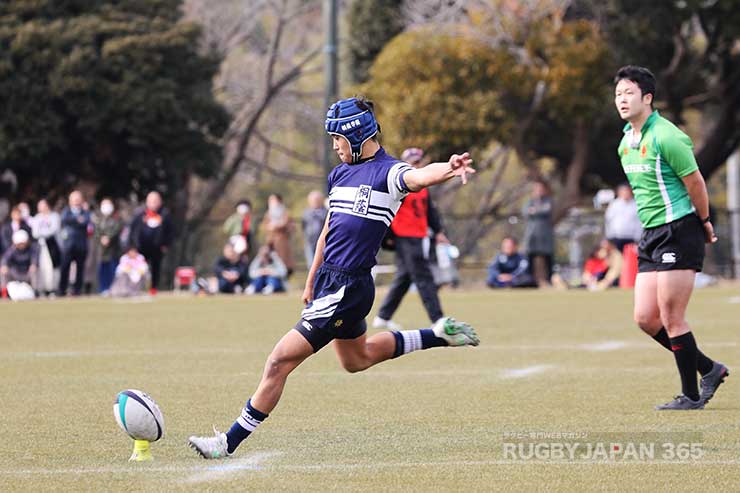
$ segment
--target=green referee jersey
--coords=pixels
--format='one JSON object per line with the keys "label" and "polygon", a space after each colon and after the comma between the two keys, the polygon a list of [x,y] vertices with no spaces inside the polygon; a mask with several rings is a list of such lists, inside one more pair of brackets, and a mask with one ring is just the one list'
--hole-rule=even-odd
{"label": "green referee jersey", "polygon": [[625,135],[619,145],[618,151],[624,171],[633,190],[640,220],[646,229],[672,222],[694,212],[693,206],[686,188],[681,178],[699,170],[694,156],[692,141],[687,135],[655,110],[648,118],[642,128],[642,134],[639,143],[634,143],[632,137],[632,126],[628,123],[624,128]]}

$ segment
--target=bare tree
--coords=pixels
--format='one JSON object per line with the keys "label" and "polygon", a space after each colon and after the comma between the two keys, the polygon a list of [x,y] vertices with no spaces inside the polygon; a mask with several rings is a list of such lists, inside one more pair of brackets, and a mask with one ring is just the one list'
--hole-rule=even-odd
{"label": "bare tree", "polygon": [[223,59],[221,71],[215,83],[215,92],[232,116],[232,123],[220,140],[224,149],[224,157],[221,169],[216,177],[203,184],[189,214],[186,234],[200,227],[239,172],[249,168],[284,178],[304,180],[320,180],[322,176],[295,173],[270,164],[271,155],[276,154],[318,163],[314,156],[305,156],[270,138],[286,123],[279,121],[280,109],[290,105],[291,111],[309,105],[312,95],[301,94],[297,86],[298,82],[307,75],[318,73],[320,67],[316,60],[321,51],[321,41],[315,34],[320,31],[320,13],[321,3],[317,0],[237,0],[216,2],[205,0],[187,0],[184,8],[186,19],[198,22],[203,28],[202,49],[216,54]]}

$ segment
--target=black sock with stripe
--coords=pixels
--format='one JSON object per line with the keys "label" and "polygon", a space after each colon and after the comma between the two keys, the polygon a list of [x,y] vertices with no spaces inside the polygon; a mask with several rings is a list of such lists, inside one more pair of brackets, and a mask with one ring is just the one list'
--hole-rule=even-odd
{"label": "black sock with stripe", "polygon": [[[703,376],[710,372],[713,367],[714,361],[702,353],[698,348],[696,349],[697,355],[697,366],[699,373]],[[668,350],[672,352],[670,339],[664,327],[661,327],[661,330],[651,337]]]}
{"label": "black sock with stripe", "polygon": [[691,331],[687,333],[670,339],[671,346],[680,375],[683,395],[695,401],[699,400],[698,384],[697,379],[697,350],[695,340]]}

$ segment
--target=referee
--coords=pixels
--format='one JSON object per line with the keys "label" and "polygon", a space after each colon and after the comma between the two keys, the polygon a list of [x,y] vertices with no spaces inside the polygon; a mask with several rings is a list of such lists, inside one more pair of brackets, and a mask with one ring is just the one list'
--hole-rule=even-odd
{"label": "referee", "polygon": [[[428,257],[423,249],[423,240],[427,237],[430,227],[438,244],[446,244],[450,242],[442,231],[441,221],[437,210],[433,207],[427,188],[418,192],[410,193],[404,200],[391,225],[393,234],[396,254],[396,272],[388,292],[373,323],[373,328],[378,329],[400,330],[400,325],[392,321],[392,317],[413,282],[416,286],[430,321],[435,322],[443,317],[442,311]],[[401,154],[401,159],[417,169],[424,167],[424,152],[418,148],[408,148]]]}
{"label": "referee", "polygon": [[[683,410],[702,409],[729,373],[726,366],[707,357],[698,348],[685,314],[693,289],[696,273],[702,270],[706,244],[717,241],[710,218],[707,188],[694,156],[692,142],[687,135],[653,109],[653,101],[656,89],[655,77],[647,68],[627,66],[620,69],[615,78],[615,104],[621,118],[627,122],[618,150],[623,169],[633,190],[640,220],[644,229],[638,248],[638,274],[636,279],[634,317],[639,327],[674,355],[683,392],[665,405],[656,406],[656,410]],[[702,376],[700,390],[697,381],[697,370]]]}

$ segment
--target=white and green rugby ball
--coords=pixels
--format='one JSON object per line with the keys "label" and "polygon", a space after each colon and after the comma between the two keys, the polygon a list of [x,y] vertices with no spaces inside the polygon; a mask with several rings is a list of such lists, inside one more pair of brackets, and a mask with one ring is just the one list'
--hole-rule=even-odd
{"label": "white and green rugby ball", "polygon": [[129,389],[118,393],[114,402],[113,409],[114,415],[119,427],[135,440],[145,440],[151,442],[159,440],[164,435],[164,423],[162,414],[157,404],[149,395],[139,390]]}

